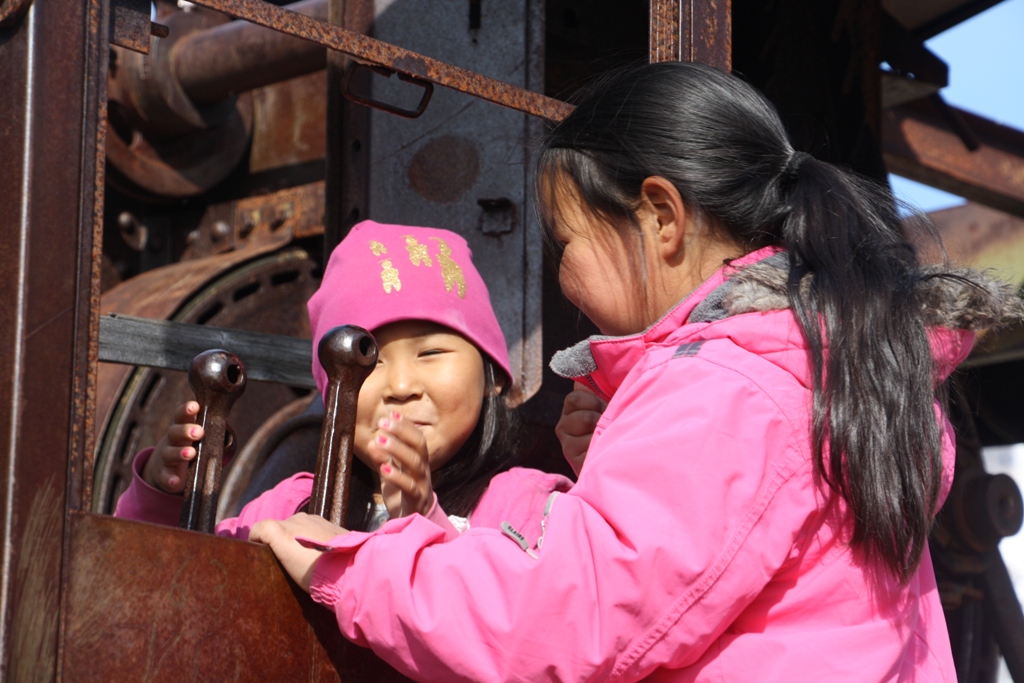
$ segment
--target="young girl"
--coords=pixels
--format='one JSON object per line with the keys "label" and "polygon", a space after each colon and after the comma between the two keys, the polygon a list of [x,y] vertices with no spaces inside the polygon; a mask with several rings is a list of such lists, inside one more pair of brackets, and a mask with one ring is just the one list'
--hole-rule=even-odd
{"label": "young girl", "polygon": [[[389,519],[420,513],[450,540],[471,525],[498,525],[503,521],[525,528],[536,506],[522,503],[538,499],[541,506],[549,493],[571,486],[566,478],[518,468],[505,473],[515,461],[514,416],[503,398],[511,384],[506,345],[483,281],[473,265],[468,245],[460,236],[445,230],[381,224],[367,221],[357,225],[331,255],[321,286],[308,303],[314,350],[325,333],[343,322],[371,329],[378,344],[378,363],[359,392],[355,441],[355,459],[347,524],[352,529],[374,530]],[[202,437],[203,429],[194,422],[199,407],[193,400],[179,408],[164,440],[136,456],[133,482],[118,503],[115,515],[172,525],[178,524],[188,463],[197,454],[192,443]],[[313,474],[300,472],[245,506],[238,517],[219,523],[217,534],[246,538],[252,525],[261,519],[285,519],[306,506],[312,487]],[[313,372],[321,395],[326,393],[327,377],[314,357]]]}
{"label": "young girl", "polygon": [[258,524],[249,537],[269,544],[292,576],[335,613],[342,631],[418,680],[785,681],[953,681],[956,677],[925,537],[953,476],[953,433],[935,398],[940,383],[969,352],[973,328],[997,321],[1012,294],[992,284],[920,268],[887,191],[793,149],[771,104],[739,79],[699,65],[665,62],[617,74],[590,91],[549,135],[541,161],[540,194],[546,226],[561,248],[560,281],[564,292],[604,333],[555,356],[552,365],[607,402],[589,445],[577,485],[545,503],[542,537],[523,544],[491,529],[471,529],[449,544],[420,516],[405,517],[371,534],[345,531],[308,515]]}

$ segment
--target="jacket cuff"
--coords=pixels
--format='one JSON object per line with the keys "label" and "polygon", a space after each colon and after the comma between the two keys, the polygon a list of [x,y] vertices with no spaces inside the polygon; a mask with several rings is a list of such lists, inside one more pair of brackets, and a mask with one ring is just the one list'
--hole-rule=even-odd
{"label": "jacket cuff", "polygon": [[458,538],[461,534],[438,503],[436,493],[432,493],[433,497],[433,503],[431,509],[425,517],[445,531],[445,542]]}
{"label": "jacket cuff", "polygon": [[119,498],[113,516],[170,526],[178,526],[184,496],[165,492],[149,485],[141,478],[141,473],[155,449],[151,447],[141,451],[134,457],[132,465],[132,480],[128,488]]}
{"label": "jacket cuff", "polygon": [[310,595],[316,602],[331,607],[337,604],[340,597],[344,574],[349,567],[357,563],[358,551],[372,539],[382,538],[401,533],[412,526],[411,534],[407,540],[410,544],[421,547],[443,542],[442,531],[434,524],[425,524],[423,515],[411,515],[390,521],[374,532],[361,532],[355,531],[340,535],[326,543],[316,543],[304,538],[295,538],[299,543],[306,547],[313,547],[324,552],[314,565],[310,583]]}

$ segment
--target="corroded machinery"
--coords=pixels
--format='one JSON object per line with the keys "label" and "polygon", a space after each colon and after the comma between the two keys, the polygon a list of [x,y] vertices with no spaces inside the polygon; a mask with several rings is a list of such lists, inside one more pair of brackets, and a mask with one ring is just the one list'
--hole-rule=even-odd
{"label": "corroded machinery", "polygon": [[[569,111],[563,100],[592,74],[644,58],[698,60],[743,74],[775,101],[800,148],[882,179],[887,169],[961,194],[978,205],[935,217],[945,240],[978,265],[1014,258],[1024,214],[1024,135],[949,106],[940,98],[949,70],[922,41],[994,4],[993,0],[762,3],[755,0],[548,0],[417,2],[409,0],[306,0],[284,7],[262,0],[44,2],[0,0],[0,216],[9,227],[0,260],[5,296],[0,311],[6,343],[0,346],[3,523],[1,668],[9,680],[108,680],[121,671],[145,677],[231,678],[257,665],[266,677],[317,680],[384,680],[398,676],[366,651],[345,644],[326,615],[291,586],[266,549],[173,529],[157,529],[104,516],[125,485],[131,454],[163,433],[172,407],[188,394],[184,348],[217,337],[245,359],[251,381],[231,412],[237,455],[224,472],[220,514],[226,513],[275,446],[314,450],[321,417],[309,414],[312,384],[301,368],[309,354],[283,340],[309,339],[304,303],[317,285],[325,254],[360,219],[445,225],[465,235],[492,292],[535,443],[534,465],[563,468],[550,434],[565,387],[544,370],[543,358],[590,330],[564,307],[547,272],[530,196],[532,147],[546,123]],[[956,485],[931,542],[962,681],[991,681],[1000,647],[1017,679],[1024,680],[1024,623],[995,545],[1020,522],[1020,494],[1010,481],[983,472],[980,446],[1024,440],[1018,420],[1019,330],[985,341],[961,376],[960,455]],[[274,365],[245,355],[247,335],[271,335],[275,356],[299,361]],[[268,636],[288,645],[286,655],[257,647]],[[210,640],[230,628],[238,636],[216,652]],[[103,655],[113,642],[121,656]]]}

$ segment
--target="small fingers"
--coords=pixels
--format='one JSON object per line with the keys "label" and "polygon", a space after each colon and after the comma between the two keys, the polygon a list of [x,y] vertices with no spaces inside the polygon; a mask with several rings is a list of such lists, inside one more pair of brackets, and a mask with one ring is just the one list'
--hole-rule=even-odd
{"label": "small fingers", "polygon": [[196,423],[195,419],[199,411],[199,404],[195,401],[189,401],[179,406],[174,413],[174,422],[179,424]]}

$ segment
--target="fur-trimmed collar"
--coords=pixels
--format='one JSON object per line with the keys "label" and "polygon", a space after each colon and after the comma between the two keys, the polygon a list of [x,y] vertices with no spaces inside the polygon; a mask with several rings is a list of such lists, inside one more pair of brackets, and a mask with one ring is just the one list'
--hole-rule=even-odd
{"label": "fur-trimmed collar", "polygon": [[[928,266],[923,269],[919,286],[923,319],[927,326],[976,331],[1024,321],[1024,302],[1011,284],[991,278],[976,270],[943,266]],[[787,309],[789,305],[788,294],[788,256],[785,251],[744,268],[708,296],[690,315],[689,322],[711,321],[745,313]],[[801,287],[809,287],[813,276],[808,274],[801,283]]]}
{"label": "fur-trimmed collar", "polygon": [[[927,326],[976,331],[1024,321],[1024,302],[1011,285],[971,269],[932,266],[923,269],[920,284],[922,315]],[[789,309],[788,288],[789,257],[787,252],[779,252],[740,269],[730,278],[710,292],[690,313],[687,323],[711,322],[746,313]],[[598,370],[590,346],[590,340],[607,340],[612,338],[599,335],[556,353],[550,363],[552,370],[560,376],[572,378],[582,377]],[[809,287],[813,276],[808,274],[801,283],[801,287]]]}

